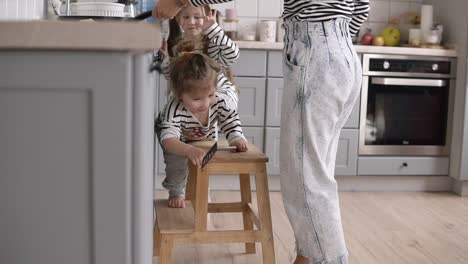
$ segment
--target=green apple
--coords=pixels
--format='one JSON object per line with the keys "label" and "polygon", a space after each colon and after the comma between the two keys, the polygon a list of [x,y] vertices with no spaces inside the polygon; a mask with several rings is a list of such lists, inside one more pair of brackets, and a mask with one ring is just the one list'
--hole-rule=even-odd
{"label": "green apple", "polygon": [[377,46],[383,46],[385,43],[384,38],[381,36],[375,36],[372,41],[372,45]]}
{"label": "green apple", "polygon": [[400,40],[400,33],[399,29],[392,25],[391,25],[387,27],[381,32],[381,35],[384,39],[384,45],[387,46],[395,46],[399,44]]}

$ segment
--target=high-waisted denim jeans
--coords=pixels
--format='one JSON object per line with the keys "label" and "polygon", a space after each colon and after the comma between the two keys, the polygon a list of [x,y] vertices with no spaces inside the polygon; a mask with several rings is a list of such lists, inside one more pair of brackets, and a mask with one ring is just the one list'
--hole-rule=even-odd
{"label": "high-waisted denim jeans", "polygon": [[296,240],[297,254],[308,258],[315,264],[348,263],[348,254],[344,238],[340,212],[337,185],[334,176],[336,153],[341,129],[348,118],[359,96],[362,77],[360,60],[352,45],[348,24],[349,20],[344,17],[323,22],[285,21],[285,45],[283,57],[284,85],[281,116],[280,161],[281,187],[285,208],[294,231]]}

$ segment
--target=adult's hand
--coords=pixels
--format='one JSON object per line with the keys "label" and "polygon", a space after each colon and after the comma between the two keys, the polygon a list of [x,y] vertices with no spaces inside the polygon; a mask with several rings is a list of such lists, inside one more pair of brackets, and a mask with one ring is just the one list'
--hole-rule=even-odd
{"label": "adult's hand", "polygon": [[[152,13],[153,16],[159,19],[172,19],[181,10],[181,6],[175,1],[177,0],[159,0]],[[181,2],[179,3],[188,4],[188,0],[178,0]]]}

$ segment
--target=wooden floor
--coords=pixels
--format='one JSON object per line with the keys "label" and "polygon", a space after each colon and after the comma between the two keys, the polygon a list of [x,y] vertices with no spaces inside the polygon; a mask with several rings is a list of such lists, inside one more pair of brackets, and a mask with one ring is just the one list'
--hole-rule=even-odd
{"label": "wooden floor", "polygon": [[[427,264],[431,263],[450,264],[468,264],[468,197],[463,198],[450,193],[423,193],[419,192],[399,193],[383,193],[341,192],[340,200],[344,230],[352,264]],[[172,264],[208,264],[231,263],[235,264],[254,263],[262,263],[261,248],[257,243],[257,255],[243,255],[243,244],[201,244],[197,245],[179,244],[173,249]],[[271,200],[273,225],[277,263],[282,264],[292,263],[294,256],[294,243],[292,231],[282,205],[280,192],[271,192]],[[212,229],[227,227],[231,229],[241,229],[242,218],[236,214],[210,215],[209,224]],[[211,200],[215,202],[237,200],[240,196],[238,192],[224,192],[211,192]],[[158,192],[158,198],[165,194]],[[154,264],[159,262],[154,258]]]}

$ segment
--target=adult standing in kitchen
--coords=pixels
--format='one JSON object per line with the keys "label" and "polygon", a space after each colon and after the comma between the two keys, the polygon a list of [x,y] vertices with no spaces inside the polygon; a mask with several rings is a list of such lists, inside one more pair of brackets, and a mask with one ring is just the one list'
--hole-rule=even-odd
{"label": "adult standing in kitchen", "polygon": [[[284,86],[282,108],[280,156],[281,189],[285,208],[295,234],[297,253],[295,264],[308,263],[349,263],[348,253],[345,243],[340,212],[337,186],[334,176],[336,153],[341,130],[359,96],[362,76],[360,62],[352,44],[351,39],[366,19],[369,11],[369,0],[284,0],[284,10],[283,14],[285,33],[283,65]],[[183,5],[190,4],[194,5],[222,3],[231,0],[160,0],[153,13],[156,17],[167,18],[174,17]]]}

